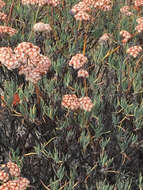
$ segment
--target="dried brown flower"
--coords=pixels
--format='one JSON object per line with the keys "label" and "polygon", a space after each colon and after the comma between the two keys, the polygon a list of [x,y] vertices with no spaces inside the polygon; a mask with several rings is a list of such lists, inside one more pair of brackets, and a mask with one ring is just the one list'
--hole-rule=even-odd
{"label": "dried brown flower", "polygon": [[105,33],[99,38],[98,43],[101,45],[105,45],[109,43],[110,45],[112,41],[111,34],[107,33]]}

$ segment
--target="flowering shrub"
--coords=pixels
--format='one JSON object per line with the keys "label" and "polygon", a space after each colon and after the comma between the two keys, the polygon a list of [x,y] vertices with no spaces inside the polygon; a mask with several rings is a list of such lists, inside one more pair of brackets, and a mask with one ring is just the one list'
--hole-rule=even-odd
{"label": "flowering shrub", "polygon": [[[0,189],[5,190],[47,189],[52,190],[128,190],[139,190],[143,189],[142,135],[143,131],[142,125],[143,121],[143,63],[143,41],[142,37],[143,25],[143,4],[141,0],[130,1],[116,0],[20,0],[0,0],[0,122]],[[17,167],[22,163],[23,167]]]}

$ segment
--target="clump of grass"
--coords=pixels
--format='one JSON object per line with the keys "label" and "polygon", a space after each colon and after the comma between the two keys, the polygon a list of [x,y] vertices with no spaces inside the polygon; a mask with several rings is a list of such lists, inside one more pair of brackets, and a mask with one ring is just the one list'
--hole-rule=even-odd
{"label": "clump of grass", "polygon": [[[8,16],[6,22],[0,21],[2,26],[13,28],[18,32],[12,36],[6,35],[0,36],[1,42],[1,48],[6,47],[11,52],[23,42],[28,42],[32,46],[38,48],[37,58],[35,61],[34,50],[32,56],[27,55],[27,61],[23,62],[22,57],[18,57],[15,52],[8,55],[0,54],[0,90],[1,96],[0,119],[0,163],[4,164],[13,156],[15,161],[23,165],[21,172],[30,182],[30,186],[26,189],[73,190],[91,190],[100,189],[105,190],[126,189],[137,190],[143,188],[142,140],[143,128],[143,103],[142,99],[143,95],[143,72],[142,60],[143,56],[142,47],[142,18],[139,23],[135,21],[141,17],[143,12],[142,7],[129,1],[98,1],[67,1],[62,1],[54,7],[53,1],[42,6],[34,5],[25,5],[20,1],[11,1],[5,1],[6,5],[2,8],[4,13]],[[43,63],[36,62],[41,55],[50,59],[50,67],[45,70],[41,70]],[[42,23],[44,27],[49,26],[51,31],[47,34],[40,30],[36,34],[33,27],[38,23]],[[10,70],[11,62],[11,56],[15,56],[17,65]],[[84,76],[80,77],[80,64],[82,67],[82,71],[86,72],[87,78]],[[79,55],[85,58],[84,69]],[[26,71],[19,75],[22,66]],[[30,80],[29,75],[32,77],[39,76],[33,80]],[[26,75],[27,69],[31,68],[31,73],[28,69],[28,76]],[[71,58],[77,54],[76,60]],[[86,13],[88,13],[88,19],[85,18]],[[24,52],[19,56],[25,55]],[[26,47],[24,51],[28,51]]]}

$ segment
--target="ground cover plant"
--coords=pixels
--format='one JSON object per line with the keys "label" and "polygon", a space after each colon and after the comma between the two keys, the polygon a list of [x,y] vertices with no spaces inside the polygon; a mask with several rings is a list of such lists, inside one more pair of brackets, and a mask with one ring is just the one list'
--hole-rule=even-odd
{"label": "ground cover plant", "polygon": [[143,0],[137,0],[49,0],[0,0],[0,124],[0,190],[24,190],[28,189],[49,190],[143,190],[143,81],[143,39]]}

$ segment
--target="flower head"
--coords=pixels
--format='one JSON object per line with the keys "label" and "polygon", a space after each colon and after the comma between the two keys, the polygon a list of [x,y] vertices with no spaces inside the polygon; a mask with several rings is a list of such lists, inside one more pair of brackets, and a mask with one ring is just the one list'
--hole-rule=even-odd
{"label": "flower head", "polygon": [[128,31],[124,30],[120,31],[120,34],[123,38],[122,43],[125,44],[129,41],[128,40],[132,38],[132,36]]}
{"label": "flower head", "polygon": [[51,65],[51,63],[50,59],[46,56],[44,56],[40,54],[37,60],[36,59],[31,62],[28,63],[30,64],[25,64],[20,66],[19,70],[19,74],[24,74],[26,78],[26,80],[31,81],[31,82],[36,83],[37,83],[39,79],[40,80],[42,75],[47,73]]}
{"label": "flower head", "polygon": [[89,76],[88,71],[84,70],[85,69],[82,69],[78,70],[78,77],[88,78]]}
{"label": "flower head", "polygon": [[5,21],[6,21],[7,15],[5,13],[1,12],[0,13],[0,20]]}
{"label": "flower head", "polygon": [[140,46],[134,46],[130,47],[128,50],[127,48],[127,53],[135,58],[137,57],[140,52],[142,52],[142,47]]}
{"label": "flower head", "polygon": [[7,187],[7,189],[18,190],[26,190],[26,189],[30,183],[28,179],[27,178],[19,177],[18,179],[7,181],[9,182],[5,183],[4,187]]}
{"label": "flower head", "polygon": [[82,67],[87,61],[87,57],[86,57],[82,54],[75,54],[77,55],[73,56],[69,63],[69,66],[73,66],[74,69],[78,69]]}
{"label": "flower head", "polygon": [[55,7],[60,4],[60,0],[50,0],[46,2],[50,4],[49,5],[53,6],[54,7]]}
{"label": "flower head", "polygon": [[83,12],[90,11],[91,10],[87,3],[83,2],[85,1],[80,1],[79,3],[75,4],[72,8],[70,12],[75,15],[76,14],[81,11]]}
{"label": "flower head", "polygon": [[81,109],[86,111],[90,112],[93,106],[93,104],[91,100],[88,96],[84,96],[86,97],[79,98],[80,106]]}
{"label": "flower head", "polygon": [[22,0],[22,4],[27,5],[34,5],[38,6],[51,5],[55,7],[59,4],[60,4],[60,1],[58,0]]}
{"label": "flower head", "polygon": [[19,44],[18,45],[14,50],[14,51],[18,58],[20,62],[23,62],[21,63],[26,64],[28,59],[32,62],[33,61],[38,59],[40,55],[40,48],[37,46],[36,46],[29,42],[23,42]]}
{"label": "flower head", "polygon": [[47,0],[22,0],[22,4],[27,5],[32,5],[43,6],[43,5],[47,4]]}
{"label": "flower head", "polygon": [[39,32],[50,32],[52,29],[50,25],[48,24],[44,24],[43,22],[39,22],[37,23],[33,26],[33,30]]}
{"label": "flower head", "polygon": [[141,33],[143,30],[143,23],[142,22],[136,26],[135,29],[138,33]]}
{"label": "flower head", "polygon": [[11,48],[9,47],[1,47],[0,50],[0,62],[4,65],[10,70],[17,68],[21,65],[20,64],[17,57],[16,56],[13,52]]}
{"label": "flower head", "polygon": [[17,30],[13,28],[6,26],[0,26],[0,34],[7,34],[11,36],[12,36],[17,33]]}
{"label": "flower head", "polygon": [[122,6],[124,7],[120,8],[120,12],[126,16],[130,16],[134,14],[130,11],[130,7],[128,6]]}
{"label": "flower head", "polygon": [[5,182],[9,180],[9,174],[2,170],[0,170],[0,180],[3,182]]}
{"label": "flower head", "polygon": [[142,24],[143,22],[143,17],[141,17],[136,20],[136,21],[138,24]]}
{"label": "flower head", "polygon": [[8,169],[9,167],[9,174],[10,172],[11,176],[18,177],[20,176],[20,172],[21,172],[19,167],[17,166],[18,165],[13,162],[9,161],[6,165]]}
{"label": "flower head", "polygon": [[135,6],[138,7],[139,7],[143,6],[143,0],[135,0],[134,3]]}
{"label": "flower head", "polygon": [[74,18],[77,20],[83,21],[81,20],[87,21],[91,19],[91,16],[87,13],[83,11],[79,11],[78,13],[74,15]]}
{"label": "flower head", "polygon": [[94,3],[94,7],[99,9],[103,11],[108,11],[112,9],[112,1],[110,0],[98,0]]}
{"label": "flower head", "polygon": [[1,9],[5,6],[5,2],[1,0],[0,1],[0,9]]}
{"label": "flower head", "polygon": [[69,109],[74,110],[78,109],[80,105],[79,102],[79,101],[76,95],[74,94],[67,94],[63,96],[61,105],[66,108]]}

